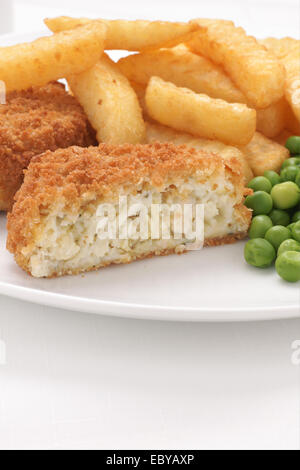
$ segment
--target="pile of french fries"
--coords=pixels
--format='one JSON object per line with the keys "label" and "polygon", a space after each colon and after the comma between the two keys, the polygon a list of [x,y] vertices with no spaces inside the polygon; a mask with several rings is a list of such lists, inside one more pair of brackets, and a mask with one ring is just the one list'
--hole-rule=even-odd
{"label": "pile of french fries", "polygon": [[[178,23],[157,21],[93,20],[82,18],[59,17],[45,20],[46,25],[55,34],[30,43],[0,49],[0,78],[5,84],[8,91],[43,85],[50,81],[65,78],[71,90],[83,107],[96,132],[99,141],[114,144],[165,141],[183,144],[218,153],[226,159],[235,156],[241,161],[246,182],[267,170],[279,170],[289,152],[281,145],[290,134],[300,134],[300,41],[291,38],[256,40],[231,21],[207,19],[196,19],[186,23]],[[104,51],[123,50],[136,52],[114,63]]]}

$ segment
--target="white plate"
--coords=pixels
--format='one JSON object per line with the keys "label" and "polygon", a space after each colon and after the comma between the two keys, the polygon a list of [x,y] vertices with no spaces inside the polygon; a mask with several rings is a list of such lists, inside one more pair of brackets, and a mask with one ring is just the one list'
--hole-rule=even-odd
{"label": "white plate", "polygon": [[[12,297],[40,304],[85,312],[145,319],[184,321],[246,321],[280,319],[300,317],[300,294],[299,285],[285,283],[276,274],[274,269],[260,271],[247,265],[243,260],[244,241],[234,245],[215,248],[207,248],[199,252],[193,252],[180,256],[170,256],[141,261],[125,266],[114,266],[81,276],[49,280],[33,279],[22,271],[14,262],[13,258],[5,249],[6,238],[5,217],[2,213],[0,217],[0,293]],[[33,35],[8,35],[1,38],[1,46],[32,39]]]}
{"label": "white plate", "polygon": [[283,282],[276,274],[274,269],[260,270],[248,266],[243,260],[244,241],[233,245],[214,248],[206,248],[199,252],[193,252],[180,256],[176,255],[145,260],[122,266],[114,266],[81,276],[47,280],[43,279],[33,279],[22,271],[14,262],[13,258],[5,249],[6,232],[5,227],[5,216],[0,216],[0,293],[32,302],[79,311],[147,319],[186,321],[243,321],[299,317],[299,286]]}

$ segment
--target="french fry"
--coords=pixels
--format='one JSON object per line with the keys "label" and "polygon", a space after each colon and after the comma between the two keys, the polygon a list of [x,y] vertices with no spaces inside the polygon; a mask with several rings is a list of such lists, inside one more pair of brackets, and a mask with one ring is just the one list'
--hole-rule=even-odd
{"label": "french fry", "polygon": [[290,131],[289,130],[285,130],[282,132],[272,140],[276,141],[279,144],[283,146],[284,146],[288,138],[294,134]]}
{"label": "french fry", "polygon": [[219,98],[232,103],[246,103],[245,97],[220,67],[214,64],[210,60],[190,52],[185,46],[181,45],[170,49],[161,49],[151,52],[132,55],[119,60],[118,65],[123,74],[130,80],[146,85],[152,76],[157,76],[166,81],[169,81],[180,87],[184,87],[189,88],[197,93],[204,93],[214,98]]}
{"label": "french fry", "polygon": [[257,130],[269,138],[273,138],[280,134],[288,125],[292,118],[292,112],[290,107],[288,103],[284,97],[276,103],[275,103],[267,108],[259,110],[257,110]]}
{"label": "french fry", "polygon": [[148,112],[151,117],[160,123],[181,131],[188,132],[194,135],[214,140],[219,140],[230,145],[246,145],[253,137],[256,127],[256,111],[247,107],[246,105],[236,103],[232,104],[221,100],[211,98],[204,94],[197,94],[186,88],[180,88],[169,82],[165,82],[161,79],[157,77],[152,77],[148,85],[146,92],[146,107]]}
{"label": "french fry", "polygon": [[222,142],[200,138],[196,138],[190,134],[179,132],[165,126],[146,122],[146,140],[148,144],[156,141],[163,142],[171,142],[177,145],[185,145],[209,152],[210,153],[216,153],[226,160],[227,160],[233,157],[238,159],[240,161],[246,184],[254,177],[251,169],[242,152],[234,147],[225,145]]}
{"label": "french fry", "polygon": [[60,16],[62,17],[48,18],[44,19],[44,22],[51,32],[56,33],[73,29],[78,27],[79,26],[86,25],[96,20],[85,18],[75,18],[64,16]]}
{"label": "french fry", "polygon": [[285,96],[299,122],[300,122],[300,41],[290,38],[277,39],[275,38],[268,38],[260,42],[265,46],[265,47],[276,55],[280,60],[286,71],[285,90]]}
{"label": "french fry", "polygon": [[[100,19],[107,27],[107,33],[105,49],[110,50],[118,50],[139,51],[148,48],[155,48],[165,44],[170,45],[174,45],[180,43],[185,37],[189,38],[189,34],[200,29],[198,24],[188,23],[138,20],[134,21],[120,20],[108,20]],[[56,17],[58,18],[45,19],[45,23],[52,32],[59,32],[75,28],[80,25],[91,23],[93,20],[85,18]]]}
{"label": "french fry", "polygon": [[269,139],[257,131],[249,144],[239,148],[244,154],[255,176],[263,175],[266,170],[272,170],[279,172],[283,162],[289,157],[289,151],[284,147],[276,142]]}
{"label": "french fry", "polygon": [[289,54],[285,59],[281,60],[285,67],[286,71],[287,79],[286,77],[285,94],[286,98],[299,122],[300,122],[300,51]]}
{"label": "french fry", "polygon": [[286,37],[278,39],[278,38],[269,37],[258,41],[263,45],[280,59],[284,59],[287,55],[297,49],[299,54],[300,41],[294,38]]}
{"label": "french fry", "polygon": [[150,45],[140,49],[139,52],[142,53],[150,53],[156,51],[160,49],[170,49],[176,47],[180,47],[178,46],[184,47],[186,43],[192,40],[196,37],[198,32],[200,28],[197,24],[193,24],[194,30],[183,35],[163,42],[159,44],[155,44],[154,46]]}
{"label": "french fry", "polygon": [[286,129],[290,130],[294,135],[296,135],[300,136],[300,123],[292,111],[291,112],[289,118],[286,125]]}
{"label": "french fry", "polygon": [[[135,54],[119,60],[118,65],[120,69],[130,80],[134,89],[137,93],[140,103],[145,115],[147,115],[145,105],[145,97],[144,97],[146,86],[152,75],[156,75],[165,80],[168,80],[178,86],[189,88],[193,91],[199,93],[201,89],[211,97],[223,99],[229,102],[246,103],[246,99],[244,96],[220,68],[206,59],[188,51],[185,46],[180,45],[172,49],[162,49],[152,53],[142,54]],[[257,110],[257,130],[261,132],[268,137],[272,138],[280,134],[288,125],[291,120],[291,110],[284,97],[279,102],[271,105],[268,108]]]}
{"label": "french fry", "polygon": [[147,113],[146,103],[145,100],[146,88],[145,86],[133,81],[130,81],[131,86],[135,92],[137,96],[140,106],[145,117],[146,115],[148,120],[151,119],[149,115]]}
{"label": "french fry", "polygon": [[201,26],[198,34],[188,45],[193,52],[203,55],[223,67],[237,86],[244,94],[247,98],[247,102],[257,109],[265,108],[278,101],[282,98],[284,91],[285,72],[284,68],[273,54],[267,51],[263,45],[259,44],[255,38],[246,35],[245,31],[241,28],[234,27],[234,23],[228,21],[197,19],[199,20],[192,20]]}
{"label": "french fry", "polygon": [[50,37],[43,37],[31,43],[26,43],[13,46],[0,48],[0,78],[6,85],[6,91],[27,89],[32,86],[42,86],[50,82],[70,75],[79,73],[93,66],[99,59],[103,53],[106,28],[104,24],[100,22],[94,22],[93,25],[83,26],[75,30],[58,33]]}
{"label": "french fry", "polygon": [[114,62],[110,60],[108,56],[104,54],[100,60],[95,66],[80,74],[68,77],[68,82],[73,93],[83,107],[92,125],[97,132],[97,137],[100,142],[115,144],[132,143],[142,143],[145,137],[145,125],[137,97],[128,80],[121,73]]}

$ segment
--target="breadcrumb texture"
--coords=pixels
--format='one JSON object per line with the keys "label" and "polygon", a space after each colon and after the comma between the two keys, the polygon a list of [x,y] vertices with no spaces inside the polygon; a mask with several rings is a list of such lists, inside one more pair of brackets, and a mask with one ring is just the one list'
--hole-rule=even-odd
{"label": "breadcrumb texture", "polygon": [[[46,153],[33,158],[26,173],[24,183],[18,193],[12,213],[8,214],[8,232],[7,249],[15,255],[16,261],[24,270],[33,275],[32,261],[39,248],[46,226],[53,215],[60,218],[62,227],[67,225],[67,219],[72,221],[66,237],[73,236],[74,222],[79,217],[91,221],[99,204],[108,202],[116,203],[121,193],[134,198],[143,193],[166,194],[164,201],[172,203],[187,192],[191,181],[196,184],[196,191],[211,180],[213,189],[222,194],[225,190],[232,206],[233,230],[224,230],[223,236],[212,236],[205,240],[205,244],[211,246],[232,242],[245,236],[251,220],[251,212],[243,204],[245,190],[240,162],[235,158],[224,160],[219,156],[183,146],[178,146],[168,143],[154,143],[147,145],[127,145],[117,146],[105,144],[87,149],[76,147]],[[40,277],[53,277],[65,274],[76,274],[80,272],[92,270],[114,263],[128,263],[137,259],[183,251],[176,246],[161,246],[153,252],[144,248],[132,254],[113,260],[103,257],[96,263],[80,264],[67,268],[53,269]],[[74,243],[68,238],[59,256],[63,259],[79,256],[77,251],[69,256],[67,252],[73,249]],[[91,247],[95,242],[95,236],[93,231]],[[80,234],[79,243],[85,238]],[[210,186],[206,192],[210,198]],[[52,235],[56,229],[51,228]],[[54,244],[50,241],[51,250]]]}
{"label": "breadcrumb texture", "polygon": [[84,147],[97,144],[95,135],[81,107],[74,97],[67,93],[63,84],[57,82],[53,82],[41,88],[32,88],[27,91],[8,93],[6,105],[0,105],[0,210],[11,210],[13,203],[14,195],[21,185],[23,180],[23,171],[29,164],[33,156],[40,154],[48,150],[54,151],[59,148],[64,148],[75,145]]}
{"label": "breadcrumb texture", "polygon": [[243,153],[255,176],[259,176],[263,175],[265,171],[272,170],[276,172],[280,172],[280,169],[283,163],[289,156],[289,152],[287,148],[272,140],[267,138],[262,134],[257,131],[249,144],[239,148]]}
{"label": "breadcrumb texture", "polygon": [[197,138],[189,134],[180,132],[168,127],[157,124],[146,122],[147,139],[147,143],[158,141],[161,142],[170,142],[176,145],[184,145],[208,152],[209,153],[220,155],[224,160],[228,159],[236,158],[240,161],[246,185],[253,177],[253,173],[243,153],[235,147],[226,145],[219,141]]}

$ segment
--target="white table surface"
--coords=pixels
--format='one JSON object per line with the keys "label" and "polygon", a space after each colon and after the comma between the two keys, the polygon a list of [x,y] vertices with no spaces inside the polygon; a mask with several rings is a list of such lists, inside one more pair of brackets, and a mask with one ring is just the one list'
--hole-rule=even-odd
{"label": "white table surface", "polygon": [[[163,448],[174,449],[241,449],[300,449],[300,368],[291,363],[292,342],[300,338],[300,320],[242,324],[180,324],[134,321],[89,315],[38,306],[0,296],[0,448],[135,449]],[[39,30],[41,17],[66,13],[83,14],[77,1],[15,1],[15,30],[19,32]],[[211,3],[215,3],[215,16],[237,17],[242,25],[254,19],[256,1],[251,2],[251,8],[241,8],[242,2],[229,1],[225,9],[224,2],[203,2],[199,16],[213,16]],[[269,14],[256,19],[257,30],[270,34],[285,33],[289,21],[291,35],[299,35],[297,18],[276,18],[276,3],[265,0],[264,5],[273,4],[274,20]],[[159,17],[142,2],[145,14],[140,11],[135,16]],[[86,1],[89,12],[97,14],[96,2]],[[120,3],[114,16],[126,16],[124,6]],[[173,19],[183,13],[172,8]],[[170,17],[165,4],[161,16]],[[285,0],[293,7],[299,2]]]}

